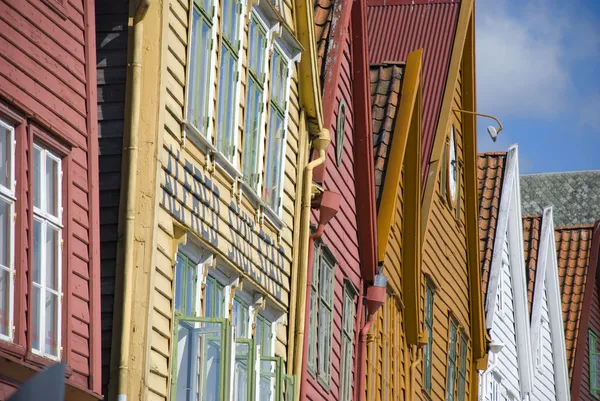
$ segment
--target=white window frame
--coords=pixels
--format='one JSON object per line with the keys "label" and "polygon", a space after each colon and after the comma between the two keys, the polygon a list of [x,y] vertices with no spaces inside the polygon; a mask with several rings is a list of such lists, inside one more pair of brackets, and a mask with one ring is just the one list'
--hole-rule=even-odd
{"label": "white window frame", "polygon": [[8,266],[4,266],[0,265],[0,269],[9,274],[8,288],[9,296],[7,308],[8,316],[7,323],[8,335],[0,334],[0,340],[3,340],[12,342],[14,337],[14,282],[16,273],[14,264],[15,260],[14,256],[15,250],[15,207],[17,198],[16,193],[15,164],[16,149],[15,130],[14,126],[0,117],[0,126],[6,129],[9,133],[8,143],[11,147],[11,164],[9,167],[9,188],[0,184],[0,199],[9,205],[9,217],[10,219],[8,237],[8,247],[7,252],[9,253]]}
{"label": "white window frame", "polygon": [[[32,286],[40,289],[40,301],[41,305],[37,305],[40,309],[39,313],[40,321],[38,324],[40,349],[31,348],[33,353],[53,360],[60,360],[62,352],[62,307],[63,303],[62,280],[62,232],[63,228],[62,221],[63,212],[62,203],[62,181],[63,175],[61,158],[50,150],[34,142],[34,149],[38,149],[41,153],[40,190],[40,203],[41,209],[34,205],[33,211],[34,217],[34,221],[40,222],[42,226],[41,231],[41,252],[40,259],[44,264],[47,250],[45,245],[46,241],[47,227],[50,226],[58,231],[57,263],[58,267],[57,272],[57,290],[48,288],[46,282],[46,277],[43,267],[40,273],[40,283],[32,282]],[[58,297],[57,314],[57,347],[58,355],[54,355],[45,351],[46,346],[45,342],[46,316],[44,305],[47,291]],[[58,217],[54,216],[46,211],[47,198],[45,177],[47,157],[58,163],[59,175],[57,182],[57,205]],[[32,293],[32,314],[34,317],[33,309],[35,307]],[[31,173],[34,177],[35,171]],[[36,180],[33,177],[34,185]],[[32,150],[32,158],[34,153]]]}
{"label": "white window frame", "polygon": [[[216,148],[212,145],[213,131],[214,107],[214,88],[216,76],[216,70],[214,62],[216,60],[217,48],[214,43],[217,43],[217,31],[216,26],[218,21],[215,3],[218,0],[210,0],[211,13],[210,20],[211,49],[207,69],[209,69],[209,77],[207,87],[206,99],[208,106],[206,112],[206,117],[208,121],[204,137],[201,132],[191,121],[188,110],[190,99],[189,90],[190,92],[190,66],[191,62],[186,65],[186,87],[184,93],[185,98],[184,113],[184,135],[189,131],[192,135],[192,139],[196,139],[203,145],[216,152]],[[197,3],[201,3],[203,0],[191,0],[189,13],[188,24],[190,28],[188,31],[188,40],[187,59],[191,61],[192,53],[192,37],[193,9]],[[198,4],[199,9],[204,7]]]}
{"label": "white window frame", "polygon": [[539,370],[543,367],[544,349],[544,335],[543,335],[545,327],[545,319],[541,316],[540,323],[538,333],[537,344],[535,352],[535,365],[537,370]]}
{"label": "white window frame", "polygon": [[[283,130],[282,147],[279,159],[281,163],[280,175],[277,179],[278,183],[277,194],[279,201],[275,208],[268,205],[264,198],[263,188],[261,187],[260,197],[267,211],[278,220],[281,219],[283,202],[283,188],[285,175],[287,139],[289,118],[289,105],[290,101],[289,97],[291,80],[293,73],[293,69],[295,60],[290,56],[289,51],[286,51],[285,46],[279,39],[273,41],[271,55],[276,51],[287,61],[287,75],[285,85],[285,93],[284,95],[285,107],[283,111]],[[269,112],[267,118],[266,136],[263,142],[267,142],[270,128],[269,125],[273,106],[271,104],[272,79],[273,73],[271,69],[272,65],[272,56],[271,56],[269,69],[270,75],[268,91],[269,103]],[[263,170],[267,170],[267,161],[265,157],[265,165]]]}
{"label": "white window frame", "polygon": [[498,315],[502,318],[504,315],[505,310],[504,305],[504,269],[505,267],[503,262],[501,265],[500,277],[499,275],[497,294],[496,305],[496,311]]}

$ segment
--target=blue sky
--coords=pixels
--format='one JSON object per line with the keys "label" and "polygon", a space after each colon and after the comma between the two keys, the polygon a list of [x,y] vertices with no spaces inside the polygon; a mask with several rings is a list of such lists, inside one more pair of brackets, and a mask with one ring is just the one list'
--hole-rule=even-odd
{"label": "blue sky", "polygon": [[478,111],[494,115],[502,121],[504,128],[495,144],[487,134],[486,127],[494,121],[478,117],[478,151],[506,151],[511,144],[518,143],[519,149],[520,172],[525,173],[600,169],[600,0],[476,0],[476,21],[477,95]]}

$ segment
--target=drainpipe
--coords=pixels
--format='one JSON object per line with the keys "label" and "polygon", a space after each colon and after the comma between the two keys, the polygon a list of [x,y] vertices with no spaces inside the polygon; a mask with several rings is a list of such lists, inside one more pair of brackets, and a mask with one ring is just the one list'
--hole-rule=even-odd
{"label": "drainpipe", "polygon": [[413,361],[410,366],[410,375],[408,379],[407,387],[407,391],[409,399],[417,399],[413,397],[416,386],[415,382],[416,376],[416,368],[420,365],[422,360],[420,354],[419,349],[423,349],[416,345],[411,345],[412,353],[412,357]]}
{"label": "drainpipe", "polygon": [[[299,272],[297,286],[298,290],[296,320],[295,345],[293,362],[294,364],[293,373],[296,377],[301,378],[303,369],[303,355],[305,326],[306,304],[306,300],[307,296],[306,292],[301,290],[306,287],[307,283],[308,269],[310,268],[309,259],[309,255],[312,251],[310,236],[310,222],[313,184],[312,185],[313,174],[313,170],[318,166],[324,163],[326,156],[326,151],[330,143],[329,129],[323,128],[312,142],[312,146],[318,153],[318,158],[308,163],[304,171],[304,180],[302,188],[302,204],[300,232],[301,232],[300,251],[298,266]],[[299,400],[298,396],[302,386],[296,386],[295,400]]]}
{"label": "drainpipe", "polygon": [[359,378],[358,395],[356,399],[360,401],[365,399],[366,377],[366,367],[365,369],[367,351],[366,346],[368,333],[371,328],[375,315],[379,309],[384,304],[386,297],[386,291],[387,277],[382,274],[377,274],[374,281],[374,284],[368,287],[366,296],[367,310],[367,320],[360,332],[359,339],[359,356],[358,354],[359,364],[357,374]]}
{"label": "drainpipe", "polygon": [[140,0],[137,6],[133,21],[131,58],[128,64],[130,101],[128,124],[125,128],[128,132],[129,142],[124,150],[125,156],[128,161],[128,174],[126,190],[126,210],[123,247],[124,253],[124,260],[122,266],[122,276],[123,290],[121,294],[117,293],[115,297],[115,305],[122,309],[120,352],[118,366],[117,401],[126,401],[128,384],[130,351],[130,340],[132,313],[133,290],[134,250],[134,232],[135,228],[138,149],[138,139],[140,112],[142,56],[143,24],[141,23],[151,3],[151,0]]}

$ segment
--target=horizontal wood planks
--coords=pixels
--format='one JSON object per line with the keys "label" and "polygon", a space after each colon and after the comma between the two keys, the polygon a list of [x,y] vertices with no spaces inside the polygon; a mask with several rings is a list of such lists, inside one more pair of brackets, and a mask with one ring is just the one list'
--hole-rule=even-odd
{"label": "horizontal wood planks", "polygon": [[[48,2],[36,0],[0,0],[0,101],[25,116],[30,135],[39,132],[69,149],[63,160],[63,238],[64,242],[63,275],[63,359],[73,371],[68,382],[99,393],[101,389],[94,386],[100,371],[93,371],[95,365],[94,358],[100,358],[99,349],[94,350],[94,344],[99,344],[100,322],[95,322],[93,289],[101,287],[93,281],[100,275],[94,269],[93,257],[97,250],[92,223],[97,217],[91,179],[96,176],[95,165],[88,155],[95,154],[95,146],[96,118],[89,108],[96,105],[96,83],[88,81],[96,76],[88,71],[96,67],[88,61],[95,56],[95,32],[86,32],[86,27],[93,26],[91,8],[95,6],[91,0],[72,0],[65,3],[64,15],[48,6]],[[19,331],[14,338],[19,345],[27,339],[27,331],[24,325],[28,318],[25,304],[17,314]],[[17,263],[17,272],[28,272],[27,259],[23,257]],[[26,188],[21,188],[19,195],[25,203],[30,196]],[[30,159],[30,151],[28,143],[22,155]],[[30,237],[28,223],[25,218],[21,223]],[[22,294],[27,290],[24,280],[18,287]],[[29,243],[24,243],[22,252],[30,253]],[[28,175],[17,173],[20,180],[26,180]],[[29,212],[29,205],[22,209],[23,214]],[[25,141],[24,136],[17,139]]]}

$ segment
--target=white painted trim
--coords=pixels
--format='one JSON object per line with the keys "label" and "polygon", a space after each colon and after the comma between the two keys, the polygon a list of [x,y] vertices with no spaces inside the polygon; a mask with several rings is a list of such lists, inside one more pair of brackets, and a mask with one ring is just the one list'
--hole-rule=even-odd
{"label": "white painted trim", "polygon": [[520,198],[518,159],[518,145],[513,145],[508,150],[496,230],[486,301],[486,320],[488,330],[493,327],[496,314],[497,293],[500,287],[499,282],[502,278],[503,265],[502,260],[504,243],[508,241],[508,249],[511,267],[511,279],[513,291],[514,313],[520,384],[522,395],[530,393],[533,387],[533,364],[531,350],[531,337],[529,321],[527,289],[525,270],[524,251],[522,220]]}
{"label": "white painted trim", "polygon": [[551,207],[544,208],[544,215],[543,220],[549,227],[549,235],[543,239],[548,242],[547,250],[548,252],[546,272],[545,276],[550,325],[554,363],[554,368],[555,384],[557,401],[570,401],[570,390],[567,366],[565,338],[562,314],[562,308],[561,291],[559,286],[558,269],[558,264],[556,254],[556,246],[554,232],[553,216]]}

